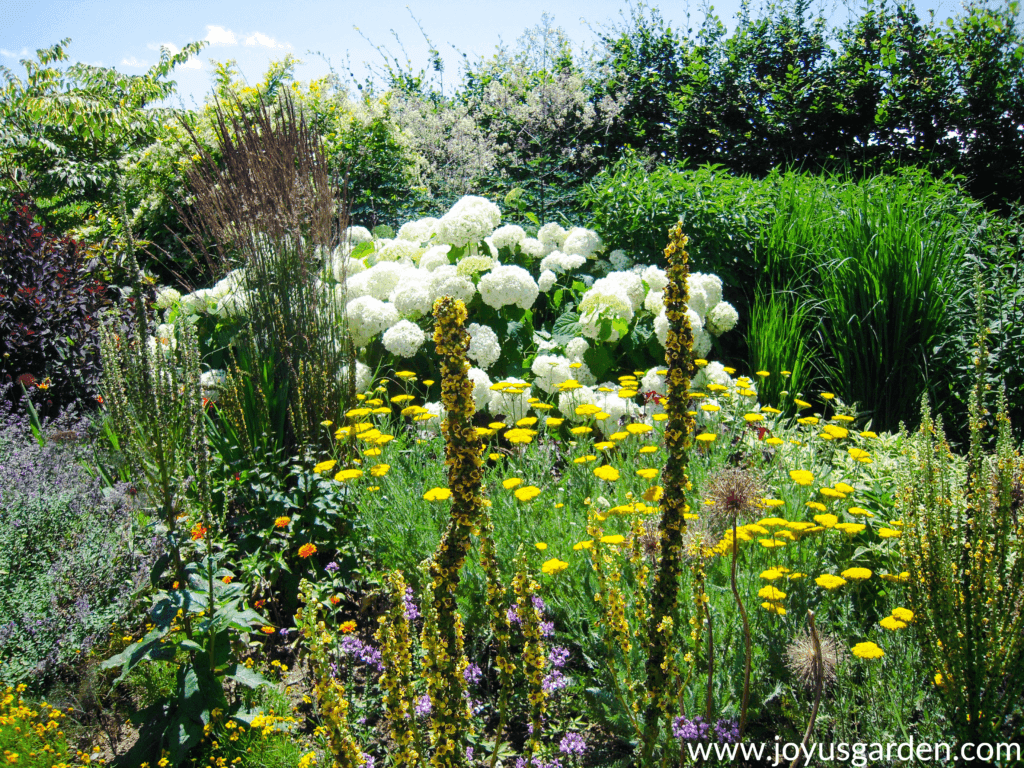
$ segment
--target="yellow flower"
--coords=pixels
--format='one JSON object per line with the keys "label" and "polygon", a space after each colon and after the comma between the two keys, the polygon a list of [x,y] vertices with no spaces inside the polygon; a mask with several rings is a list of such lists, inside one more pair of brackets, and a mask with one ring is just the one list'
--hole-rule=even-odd
{"label": "yellow flower", "polygon": [[624,536],[620,535],[608,535],[602,537],[600,541],[605,544],[616,545],[622,544],[624,541]]}
{"label": "yellow flower", "polygon": [[849,433],[847,429],[838,426],[827,424],[822,429],[823,433],[834,439],[839,439],[846,438]]}
{"label": "yellow flower", "polygon": [[794,403],[801,408],[807,408],[811,407],[811,404],[807,402],[800,399],[794,399]]}
{"label": "yellow flower", "polygon": [[626,430],[630,433],[640,435],[651,431],[654,429],[650,425],[641,423],[631,423],[626,426]]}
{"label": "yellow flower", "polygon": [[883,650],[873,642],[862,642],[854,646],[851,650],[853,654],[859,658],[866,659],[875,659],[883,657],[885,655]]}
{"label": "yellow flower", "polygon": [[793,481],[802,486],[808,486],[813,482],[814,478],[813,474],[807,470],[790,470],[789,475]]}
{"label": "yellow flower", "polygon": [[535,545],[536,549],[540,551],[545,551],[548,547],[547,543],[543,542],[536,542]]}
{"label": "yellow flower", "polygon": [[537,423],[538,419],[535,417],[526,417],[516,421],[516,426],[528,428],[533,426]]}
{"label": "yellow flower", "polygon": [[518,478],[508,478],[501,483],[506,490],[510,490],[522,484],[522,479]]}
{"label": "yellow flower", "polygon": [[861,567],[855,567],[846,570],[841,573],[841,577],[851,580],[867,580],[874,574],[870,569]]}
{"label": "yellow flower", "polygon": [[879,624],[881,627],[891,631],[901,630],[906,628],[907,624],[893,616],[889,616],[880,620]]}
{"label": "yellow flower", "polygon": [[859,507],[851,507],[847,510],[849,514],[856,516],[862,516],[871,517],[875,516],[871,512]]}
{"label": "yellow flower", "polygon": [[594,448],[600,450],[610,450],[616,448],[616,443],[609,441],[594,443]]}
{"label": "yellow flower", "polygon": [[594,470],[594,474],[600,479],[612,482],[619,480],[620,475],[617,469],[609,465],[604,465]]}
{"label": "yellow flower", "polygon": [[[785,527],[789,524],[785,519],[778,517],[762,518],[756,525],[766,528],[777,527]],[[747,528],[757,533],[767,533],[767,531],[762,530],[758,530],[752,525],[748,525]]]}
{"label": "yellow flower", "polygon": [[822,399],[828,401],[834,399],[835,395],[833,393],[827,392],[822,392],[821,395]]}
{"label": "yellow flower", "polygon": [[777,603],[765,601],[761,603],[761,607],[766,610],[777,615],[784,616],[788,613],[784,607]]}
{"label": "yellow flower", "polygon": [[584,435],[592,432],[594,430],[588,426],[578,426],[580,427],[574,427],[569,431],[574,435]]}
{"label": "yellow flower", "polygon": [[716,412],[721,410],[719,405],[715,404],[703,404],[699,407],[706,412]]}
{"label": "yellow flower", "polygon": [[863,431],[859,433],[861,437],[868,438],[877,438],[878,436],[876,432],[870,431]]}
{"label": "yellow flower", "polygon": [[286,516],[281,516],[276,518],[274,522],[274,526],[278,528],[285,528],[289,525],[291,518]]}
{"label": "yellow flower", "polygon": [[334,477],[335,480],[339,482],[345,482],[349,480],[358,478],[362,476],[362,470],[356,469],[346,469],[337,473]]}
{"label": "yellow flower", "polygon": [[769,585],[759,589],[758,596],[770,601],[780,601],[786,597],[786,593],[770,585]]}
{"label": "yellow flower", "polygon": [[865,530],[866,526],[862,524],[850,523],[839,523],[834,526],[835,530],[840,530],[851,536],[861,533]]}
{"label": "yellow flower", "polygon": [[915,616],[914,612],[906,608],[900,607],[893,609],[892,616],[901,621],[909,623],[913,620]]}
{"label": "yellow flower", "polygon": [[560,426],[563,424],[564,420],[563,418],[547,417],[545,423],[547,427],[552,428]]}
{"label": "yellow flower", "polygon": [[749,423],[759,422],[764,420],[763,414],[757,413],[746,413],[744,416],[744,420]]}
{"label": "yellow flower", "polygon": [[821,526],[825,528],[832,528],[837,524],[838,520],[837,516],[830,514],[824,514],[820,515],[816,515],[813,519]]}
{"label": "yellow flower", "polygon": [[760,575],[760,578],[770,581],[772,581],[782,577],[784,574],[774,568],[763,571]]}
{"label": "yellow flower", "polygon": [[834,484],[835,490],[845,494],[853,493],[855,489],[851,486],[843,482],[838,482]]}
{"label": "yellow flower", "polygon": [[646,502],[655,503],[661,499],[664,491],[662,487],[656,485],[648,489],[643,493],[642,497]]}
{"label": "yellow flower", "polygon": [[568,567],[568,563],[557,559],[558,558],[553,558],[543,563],[541,567],[542,573],[550,575],[556,574],[564,570]]}
{"label": "yellow flower", "polygon": [[636,471],[637,476],[647,480],[653,479],[658,476],[660,470],[656,468],[645,468]]}
{"label": "yellow flower", "polygon": [[882,538],[896,538],[901,536],[901,532],[897,530],[891,528],[887,528],[883,527],[878,529],[878,535]]}
{"label": "yellow flower", "polygon": [[811,426],[816,425],[820,420],[816,417],[812,416],[808,416],[797,419],[797,423],[806,426]]}
{"label": "yellow flower", "polygon": [[370,474],[375,477],[382,477],[386,475],[390,469],[390,465],[382,463],[374,466],[370,469]]}
{"label": "yellow flower", "polygon": [[834,590],[846,584],[846,580],[838,576],[831,574],[823,574],[815,579],[816,584],[821,587],[828,590]]}
{"label": "yellow flower", "polygon": [[764,547],[769,549],[781,547],[785,546],[785,542],[775,539],[769,539],[763,538],[758,540],[760,545]]}
{"label": "yellow flower", "polygon": [[716,435],[712,433],[703,433],[696,436],[696,440],[707,443],[711,443],[716,439]]}
{"label": "yellow flower", "polygon": [[321,462],[314,466],[313,471],[315,473],[319,473],[328,471],[336,465],[337,461],[332,459]]}
{"label": "yellow flower", "polygon": [[574,463],[579,464],[583,464],[592,461],[596,460],[596,455],[584,455],[573,459]]}
{"label": "yellow flower", "polygon": [[516,444],[527,444],[531,443],[536,432],[532,430],[520,428],[509,429],[505,434],[505,438],[510,442]]}
{"label": "yellow flower", "polygon": [[542,491],[537,487],[533,485],[520,488],[515,491],[514,494],[519,501],[526,502],[531,500],[539,495]]}
{"label": "yellow flower", "polygon": [[426,501],[443,501],[449,499],[451,495],[451,489],[437,487],[428,491],[423,497]]}
{"label": "yellow flower", "polygon": [[416,377],[416,373],[409,371],[398,371],[395,375],[400,378],[407,380],[410,380]]}
{"label": "yellow flower", "polygon": [[317,552],[317,549],[315,545],[311,543],[307,543],[300,547],[298,553],[299,557],[304,559],[308,558]]}
{"label": "yellow flower", "polygon": [[577,543],[572,546],[575,551],[592,548],[593,540],[589,540],[583,541]]}
{"label": "yellow flower", "polygon": [[355,631],[357,626],[355,621],[350,620],[341,623],[338,628],[341,633],[347,634]]}
{"label": "yellow flower", "polygon": [[817,511],[822,512],[826,511],[826,507],[823,503],[813,501],[805,502],[805,506]]}
{"label": "yellow flower", "polygon": [[765,507],[769,507],[769,508],[782,506],[786,503],[783,500],[770,498],[763,498],[762,503]]}

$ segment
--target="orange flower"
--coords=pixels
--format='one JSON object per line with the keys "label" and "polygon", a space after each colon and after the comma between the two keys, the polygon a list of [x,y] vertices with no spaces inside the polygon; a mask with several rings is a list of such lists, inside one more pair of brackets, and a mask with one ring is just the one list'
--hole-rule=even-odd
{"label": "orange flower", "polygon": [[337,605],[340,603],[341,599],[340,597],[336,595],[331,595],[333,596],[330,596],[329,600],[332,605]]}
{"label": "orange flower", "polygon": [[222,581],[226,584],[230,584],[233,580],[234,579],[233,575],[228,575],[224,577],[223,577]]}
{"label": "orange flower", "polygon": [[290,521],[290,517],[282,516],[275,519],[274,525],[278,528],[285,528],[289,525]]}
{"label": "orange flower", "polygon": [[191,530],[191,537],[193,541],[198,541],[204,538],[209,529],[200,523],[197,523]]}
{"label": "orange flower", "polygon": [[343,633],[349,633],[353,632],[356,628],[356,622],[352,620],[341,623],[339,626],[339,630]]}
{"label": "orange flower", "polygon": [[298,552],[300,558],[308,558],[317,552],[317,547],[313,544],[309,543],[301,546]]}
{"label": "orange flower", "polygon": [[265,634],[270,635],[274,634],[275,630],[273,627],[267,626],[262,626],[261,631]]}

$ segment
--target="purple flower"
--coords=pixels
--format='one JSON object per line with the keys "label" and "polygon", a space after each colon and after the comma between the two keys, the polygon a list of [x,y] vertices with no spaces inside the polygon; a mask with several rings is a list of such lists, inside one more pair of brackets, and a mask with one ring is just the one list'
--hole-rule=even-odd
{"label": "purple flower", "polygon": [[724,743],[737,743],[739,740],[739,724],[737,720],[733,720],[719,719],[715,727],[715,737],[717,741]]}
{"label": "purple flower", "polygon": [[561,753],[572,756],[581,756],[585,753],[587,746],[583,737],[578,733],[571,732],[565,734],[559,745],[559,749]]}
{"label": "purple flower", "polygon": [[337,562],[331,561],[324,567],[327,572],[333,573],[339,570],[339,566]]}
{"label": "purple flower", "polygon": [[280,629],[279,633],[283,638],[287,638],[290,632],[290,628],[285,627]]}
{"label": "purple flower", "polygon": [[466,757],[467,761],[471,761],[473,758],[474,751],[473,747],[466,747]]}
{"label": "purple flower", "polygon": [[413,599],[413,591],[412,587],[407,587],[404,602],[404,610],[406,620],[411,622],[420,616],[420,613]]}
{"label": "purple flower", "polygon": [[562,646],[553,646],[550,650],[548,656],[548,661],[551,666],[556,669],[559,669],[563,667],[569,659],[570,653],[568,649]]}
{"label": "purple flower", "polygon": [[565,687],[570,683],[570,679],[558,670],[554,670],[544,678],[542,685],[543,690],[547,693],[552,693]]}
{"label": "purple flower", "polygon": [[432,709],[431,701],[429,695],[425,694],[418,698],[414,706],[415,714],[422,717],[429,715]]}
{"label": "purple flower", "polygon": [[554,625],[554,621],[541,621],[540,624],[540,629],[542,636],[547,637],[553,636],[555,631]]}
{"label": "purple flower", "polygon": [[347,635],[341,641],[338,648],[347,655],[353,656],[358,660],[367,665],[375,668],[382,673],[383,669],[382,659],[380,651],[374,648],[353,635]]}
{"label": "purple flower", "polygon": [[367,753],[361,753],[364,761],[364,768],[375,768],[375,758]]}
{"label": "purple flower", "polygon": [[532,598],[532,602],[536,610],[542,615],[545,611],[546,607],[544,601],[538,596],[534,595]]}
{"label": "purple flower", "polygon": [[479,683],[482,677],[482,670],[476,663],[469,663],[464,671],[464,678],[466,682],[472,685],[475,685]]}
{"label": "purple flower", "polygon": [[513,604],[508,610],[506,614],[506,618],[510,625],[517,625],[521,623],[518,613],[518,604]]}
{"label": "purple flower", "polygon": [[675,737],[681,741],[706,741],[709,735],[710,725],[704,721],[701,716],[697,716],[693,720],[689,720],[684,717],[677,717],[673,723],[673,732]]}

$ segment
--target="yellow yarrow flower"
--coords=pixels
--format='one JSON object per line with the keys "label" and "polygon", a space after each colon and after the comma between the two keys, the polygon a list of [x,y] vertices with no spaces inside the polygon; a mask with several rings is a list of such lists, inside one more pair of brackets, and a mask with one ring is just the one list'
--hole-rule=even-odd
{"label": "yellow yarrow flower", "polygon": [[515,491],[514,494],[519,501],[524,502],[530,501],[541,493],[541,491],[538,487],[530,485],[520,488]]}
{"label": "yellow yarrow flower", "polygon": [[436,487],[424,494],[423,498],[428,501],[443,501],[449,499],[451,495],[451,489]]}
{"label": "yellow yarrow flower", "polygon": [[808,486],[814,481],[814,475],[809,470],[791,470],[789,473],[790,478],[799,485]]}
{"label": "yellow yarrow flower", "polygon": [[614,482],[619,479],[620,475],[617,469],[609,465],[604,465],[594,470],[594,475],[600,479],[610,482]]}
{"label": "yellow yarrow flower", "polygon": [[859,658],[870,660],[880,658],[885,655],[883,650],[873,642],[862,642],[854,646],[850,651]]}

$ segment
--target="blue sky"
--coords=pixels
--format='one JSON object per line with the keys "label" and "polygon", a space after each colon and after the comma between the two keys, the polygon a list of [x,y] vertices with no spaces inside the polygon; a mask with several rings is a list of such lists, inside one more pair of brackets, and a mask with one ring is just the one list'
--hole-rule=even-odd
{"label": "blue sky", "polygon": [[[286,0],[148,0],[0,0],[0,62],[22,77],[24,71],[18,60],[65,37],[73,38],[69,51],[72,60],[115,67],[127,73],[141,73],[158,59],[161,44],[176,50],[187,42],[204,39],[211,41],[198,58],[173,74],[184,104],[201,103],[211,84],[211,60],[235,59],[249,81],[259,80],[270,61],[291,53],[304,62],[296,72],[302,81],[327,74],[328,65],[311,51],[323,52],[342,76],[348,73],[347,60],[359,80],[367,74],[367,64],[380,65],[381,59],[368,40],[404,58],[391,31],[396,32],[417,71],[427,63],[427,45],[410,12],[417,17],[446,60],[446,84],[457,80],[461,51],[471,58],[490,55],[501,41],[512,46],[525,30],[537,25],[546,11],[578,46],[594,42],[594,30],[621,22],[626,3],[609,0],[521,0],[509,1],[468,0],[335,0],[331,2],[290,2]],[[703,18],[700,2],[656,2],[674,28],[698,27]],[[958,0],[917,0],[918,11],[925,17],[928,9],[935,9],[941,19],[958,7]],[[739,6],[739,0],[717,0],[714,10],[730,28]],[[847,11],[835,0],[824,0],[823,10],[838,23],[846,19]]]}

